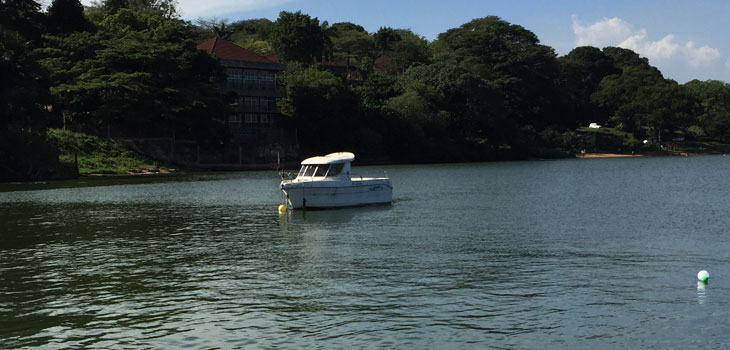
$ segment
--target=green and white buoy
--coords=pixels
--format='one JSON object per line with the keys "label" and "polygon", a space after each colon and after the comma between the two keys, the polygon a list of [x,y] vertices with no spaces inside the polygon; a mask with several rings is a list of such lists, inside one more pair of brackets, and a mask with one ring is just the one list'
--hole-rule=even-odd
{"label": "green and white buoy", "polygon": [[702,270],[698,272],[697,277],[699,281],[707,283],[709,279],[709,274],[706,270]]}

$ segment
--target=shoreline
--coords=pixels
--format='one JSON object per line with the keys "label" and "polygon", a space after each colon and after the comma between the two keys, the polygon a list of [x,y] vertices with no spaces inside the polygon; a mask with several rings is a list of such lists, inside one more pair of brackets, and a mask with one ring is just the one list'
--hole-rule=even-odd
{"label": "shoreline", "polygon": [[[80,174],[74,178],[0,182],[0,185],[37,184],[56,181],[61,181],[86,178],[123,178],[146,177],[171,177],[201,173],[209,173],[235,171],[243,171],[290,170],[294,169],[295,162],[282,162],[279,168],[276,163],[248,164],[237,164],[233,165],[225,164],[211,164],[197,167],[168,169],[155,169],[158,171],[149,171],[145,169],[139,172],[126,171],[125,173],[88,173]],[[572,157],[565,158],[589,159],[612,158],[662,157],[671,156],[726,155],[722,153],[714,153],[710,152],[700,153],[655,151],[657,152],[651,152],[630,154],[618,153],[604,153],[598,152],[594,153],[576,154]],[[413,163],[402,163],[380,160],[382,161],[365,161],[360,165],[404,165]]]}
{"label": "shoreline", "polygon": [[716,153],[700,153],[680,152],[676,152],[658,151],[656,152],[651,152],[631,154],[617,153],[594,153],[576,154],[575,157],[580,159],[583,158],[587,159],[602,158],[621,158],[644,157],[654,157],[677,156],[691,156],[708,155],[712,155]]}
{"label": "shoreline", "polygon": [[622,158],[639,157],[643,157],[646,155],[644,154],[631,154],[609,153],[586,153],[584,154],[576,154],[575,157],[578,158],[592,159],[593,158]]}

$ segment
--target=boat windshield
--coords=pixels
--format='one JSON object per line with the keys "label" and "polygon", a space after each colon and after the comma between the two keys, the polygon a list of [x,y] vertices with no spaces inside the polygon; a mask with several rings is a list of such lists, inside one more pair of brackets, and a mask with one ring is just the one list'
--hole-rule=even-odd
{"label": "boat windshield", "polygon": [[298,177],[310,177],[314,176],[319,177],[334,177],[340,174],[344,167],[345,163],[338,163],[329,165],[325,164],[313,165],[306,165],[302,166],[297,176]]}
{"label": "boat windshield", "polygon": [[323,177],[326,175],[328,167],[327,165],[317,165],[315,176],[319,177]]}
{"label": "boat windshield", "polygon": [[344,163],[338,163],[336,164],[331,164],[329,170],[327,174],[327,176],[336,176],[340,174],[344,166]]}

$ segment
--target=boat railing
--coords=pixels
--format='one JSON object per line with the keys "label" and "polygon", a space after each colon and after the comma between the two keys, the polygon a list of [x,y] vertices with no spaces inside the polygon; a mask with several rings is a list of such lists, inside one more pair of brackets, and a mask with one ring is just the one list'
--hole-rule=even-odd
{"label": "boat railing", "polygon": [[387,172],[384,177],[370,177],[359,175],[350,175],[350,179],[353,181],[371,180],[375,180],[388,179]]}

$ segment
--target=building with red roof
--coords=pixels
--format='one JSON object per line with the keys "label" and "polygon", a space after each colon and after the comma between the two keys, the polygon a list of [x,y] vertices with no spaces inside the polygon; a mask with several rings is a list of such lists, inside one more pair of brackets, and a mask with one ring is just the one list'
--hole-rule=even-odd
{"label": "building with red roof", "polygon": [[277,76],[286,69],[285,65],[250,51],[222,38],[215,37],[197,45],[198,49],[204,50],[218,57],[225,68],[225,78],[217,82],[221,91],[227,94],[231,93],[235,94],[236,112],[227,118],[227,125],[232,137],[240,142],[266,144],[286,142],[282,139],[284,134],[279,122],[281,116],[275,99],[283,97],[283,93],[277,86]]}

